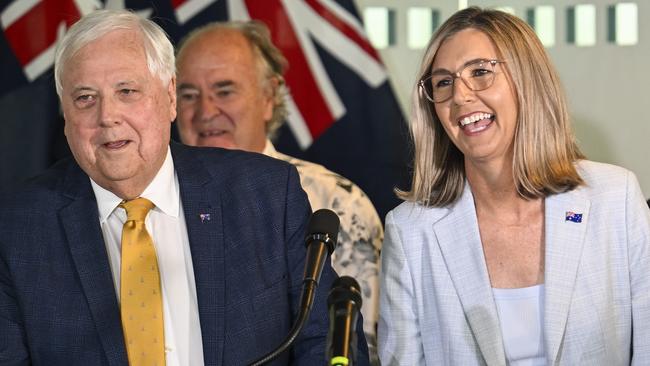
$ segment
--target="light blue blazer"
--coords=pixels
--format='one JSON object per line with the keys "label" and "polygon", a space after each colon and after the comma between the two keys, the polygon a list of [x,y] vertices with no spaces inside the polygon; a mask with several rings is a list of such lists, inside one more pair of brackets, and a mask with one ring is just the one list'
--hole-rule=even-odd
{"label": "light blue blazer", "polygon": [[[549,196],[545,201],[545,300],[543,312],[545,350],[549,365],[650,365],[650,213],[634,174],[622,168],[582,160],[577,169],[587,184],[570,192]],[[400,365],[506,365],[506,360],[500,326],[481,243],[472,194],[467,184],[463,194],[457,202],[445,208],[428,208],[412,203],[403,203],[387,215],[385,240],[383,245],[378,349],[383,366]],[[567,221],[568,212],[582,214],[581,222]]]}

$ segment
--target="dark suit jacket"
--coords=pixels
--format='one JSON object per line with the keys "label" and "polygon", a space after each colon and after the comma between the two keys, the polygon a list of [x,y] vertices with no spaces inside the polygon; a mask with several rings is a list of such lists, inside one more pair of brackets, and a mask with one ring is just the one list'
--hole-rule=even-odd
{"label": "dark suit jacket", "polygon": [[[295,169],[288,164],[256,154],[216,149],[201,149],[172,144],[172,152],[186,220],[196,283],[205,365],[244,365],[273,350],[287,334],[297,313],[306,252],[303,240],[310,209]],[[72,159],[59,163],[16,193],[0,198],[0,365],[127,365],[120,315],[107,254],[99,222],[96,202],[88,177]],[[335,275],[328,263],[324,269],[312,312],[308,322],[291,349],[272,365],[325,365],[325,342],[328,326],[326,296]],[[363,333],[359,332],[360,356],[359,365],[367,365],[367,352]],[[210,220],[201,220],[200,214],[210,214]]]}

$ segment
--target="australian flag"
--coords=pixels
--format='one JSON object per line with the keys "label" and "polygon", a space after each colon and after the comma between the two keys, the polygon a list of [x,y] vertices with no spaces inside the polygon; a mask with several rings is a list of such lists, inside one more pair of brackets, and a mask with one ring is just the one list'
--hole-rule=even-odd
{"label": "australian flag", "polygon": [[319,163],[357,183],[370,197],[381,216],[398,203],[393,192],[394,187],[409,188],[407,129],[405,121],[389,83],[386,69],[377,53],[369,43],[356,8],[352,0],[123,0],[0,0],[0,20],[2,27],[0,42],[1,61],[0,106],[0,167],[0,190],[15,188],[25,178],[37,174],[60,158],[70,154],[63,133],[63,123],[53,81],[53,60],[56,43],[79,17],[100,8],[119,9],[128,8],[157,22],[168,33],[175,44],[193,29],[211,21],[233,19],[241,20],[258,19],[267,24],[271,31],[274,43],[282,50],[289,62],[286,80],[291,94],[288,98],[289,117],[276,138],[276,148],[284,153]]}
{"label": "australian flag", "polygon": [[565,215],[565,221],[568,221],[577,223],[581,223],[583,214],[579,213],[576,213],[571,211],[567,211]]}

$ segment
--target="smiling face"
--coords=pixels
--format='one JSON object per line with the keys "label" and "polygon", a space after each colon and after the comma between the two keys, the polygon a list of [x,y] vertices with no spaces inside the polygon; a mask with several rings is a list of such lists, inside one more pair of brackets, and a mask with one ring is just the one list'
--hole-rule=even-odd
{"label": "smiling face", "polygon": [[[514,90],[506,74],[504,64],[500,63],[494,67],[495,76],[493,84],[485,90],[473,91],[459,78],[454,79],[452,97],[446,101],[434,104],[436,113],[443,127],[453,143],[464,155],[466,162],[477,163],[499,160],[506,162],[512,161],[512,148],[517,120],[517,101]],[[459,32],[444,41],[438,50],[432,66],[432,74],[455,73],[475,61],[500,59],[491,40],[482,32],[471,28]]]}
{"label": "smiling face", "polygon": [[136,32],[128,30],[115,30],[83,47],[64,65],[61,100],[65,121],[65,133],[72,153],[83,170],[99,185],[124,199],[137,197],[146,187],[158,171],[166,156],[170,135],[170,127],[176,113],[175,84],[174,79],[167,86],[148,69],[141,38]]}
{"label": "smiling face", "polygon": [[273,115],[273,99],[269,88],[263,87],[260,67],[256,61],[254,52],[246,38],[236,30],[228,29],[210,30],[189,41],[179,53],[177,65],[178,73],[178,124],[180,136],[183,142],[190,145],[219,147],[259,152],[263,151],[266,141],[266,125]]}

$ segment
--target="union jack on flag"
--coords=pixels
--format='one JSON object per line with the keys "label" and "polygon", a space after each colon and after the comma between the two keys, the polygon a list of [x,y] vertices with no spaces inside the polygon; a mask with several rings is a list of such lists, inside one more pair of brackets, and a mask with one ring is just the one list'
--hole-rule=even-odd
{"label": "union jack on flag", "polygon": [[85,14],[100,8],[118,9],[129,8],[159,23],[176,43],[195,27],[212,21],[232,19],[242,20],[257,19],[267,24],[271,31],[274,43],[282,50],[290,64],[285,77],[290,93],[288,100],[289,117],[275,141],[277,149],[290,155],[319,163],[357,183],[372,199],[381,217],[398,202],[393,193],[393,187],[407,188],[409,179],[407,167],[408,155],[404,118],[389,83],[386,70],[378,54],[368,41],[354,3],[350,0],[48,0],[0,1],[0,21],[3,32],[0,41],[1,62],[0,111],[5,121],[1,124],[0,145],[4,154],[0,154],[0,190],[16,185],[21,179],[37,173],[68,152],[62,132],[62,122],[53,85],[52,68],[56,42],[75,21]]}
{"label": "union jack on flag", "polygon": [[571,211],[567,211],[565,215],[565,221],[568,221],[577,223],[581,223],[583,214],[579,213],[576,213]]}

